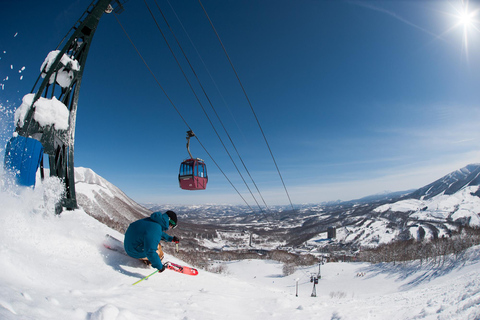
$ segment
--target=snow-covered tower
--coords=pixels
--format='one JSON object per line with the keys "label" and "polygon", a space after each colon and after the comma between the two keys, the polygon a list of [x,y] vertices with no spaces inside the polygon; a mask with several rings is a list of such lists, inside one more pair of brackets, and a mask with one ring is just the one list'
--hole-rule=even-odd
{"label": "snow-covered tower", "polygon": [[[16,128],[13,136],[7,145],[5,153],[5,168],[14,174],[18,183],[22,185],[35,186],[35,176],[39,166],[42,178],[44,177],[43,162],[44,153],[48,155],[49,161],[50,175],[58,177],[64,181],[66,188],[65,197],[61,206],[74,210],[77,206],[74,176],[74,144],[77,106],[82,76],[91,42],[100,19],[104,12],[120,11],[122,8],[119,0],[94,0],[55,50],[49,53],[41,67],[41,72],[30,94],[25,95],[22,105],[16,110],[15,121]],[[55,210],[60,213],[63,207],[59,207]]]}

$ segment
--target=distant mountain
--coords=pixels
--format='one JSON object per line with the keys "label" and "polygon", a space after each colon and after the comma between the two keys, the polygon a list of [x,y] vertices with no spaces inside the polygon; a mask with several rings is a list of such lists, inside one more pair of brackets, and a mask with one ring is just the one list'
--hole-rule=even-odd
{"label": "distant mountain", "polygon": [[[421,199],[419,200],[430,199],[440,194],[451,195],[468,186],[480,186],[480,164],[470,164],[463,168],[453,172],[424,187],[417,190],[406,197],[408,198]],[[476,195],[480,197],[480,194]]]}
{"label": "distant mountain", "polygon": [[[480,227],[480,164],[472,164],[449,174],[426,186],[412,192],[397,192],[381,194],[346,202],[334,202],[326,204],[301,205],[294,211],[281,206],[271,208],[267,212],[253,213],[246,206],[222,205],[188,205],[180,206],[147,204],[148,209],[136,203],[125,195],[122,191],[89,169],[76,168],[76,186],[78,203],[87,213],[123,233],[129,223],[149,215],[153,211],[173,210],[177,212],[181,226],[175,230],[175,234],[181,237],[186,249],[198,250],[273,249],[279,247],[288,247],[293,250],[322,251],[333,247],[351,249],[368,246],[375,246],[397,240],[447,237],[464,226]],[[327,231],[329,227],[336,227],[336,238],[327,241]]]}
{"label": "distant mountain", "polygon": [[138,204],[127,196],[118,188],[97,174],[93,170],[86,168],[79,167],[75,169],[75,186],[78,205],[83,208],[85,212],[96,219],[120,232],[124,233],[129,224],[136,220],[150,215],[151,211]]}
{"label": "distant mountain", "polygon": [[[459,231],[462,226],[480,227],[480,193],[479,180],[480,164],[472,164],[449,174],[434,182],[413,192],[407,193],[395,193],[379,196],[374,196],[313,210],[304,209],[302,213],[305,219],[303,224],[290,230],[287,244],[294,247],[303,245],[309,248],[322,247],[326,248],[335,245],[352,247],[375,246],[397,240],[449,237],[454,232]],[[327,242],[327,227],[335,227],[337,232],[335,241]]]}
{"label": "distant mountain", "polygon": [[349,201],[347,202],[362,203],[369,203],[383,201],[388,201],[394,199],[400,198],[410,194],[417,190],[411,189],[413,190],[401,191],[392,192],[390,191],[386,192],[368,196],[358,199]]}

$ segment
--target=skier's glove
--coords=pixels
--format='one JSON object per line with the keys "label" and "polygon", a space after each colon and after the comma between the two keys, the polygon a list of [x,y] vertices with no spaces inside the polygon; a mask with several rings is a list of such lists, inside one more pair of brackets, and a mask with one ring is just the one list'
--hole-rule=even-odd
{"label": "skier's glove", "polygon": [[161,273],[166,269],[165,264],[164,266],[163,264],[161,269],[158,269],[159,273]]}
{"label": "skier's glove", "polygon": [[178,237],[174,236],[173,237],[172,242],[177,243],[179,243],[180,239]]}

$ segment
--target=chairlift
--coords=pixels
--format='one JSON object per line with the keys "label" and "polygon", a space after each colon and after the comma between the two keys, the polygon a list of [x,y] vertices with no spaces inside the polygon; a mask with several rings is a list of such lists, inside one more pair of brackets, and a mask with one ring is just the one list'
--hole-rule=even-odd
{"label": "chairlift", "polygon": [[180,166],[179,175],[179,184],[181,189],[188,190],[205,190],[208,181],[207,170],[206,165],[202,159],[193,157],[189,149],[190,142],[190,138],[196,136],[191,129],[187,133],[187,150],[189,154],[190,158],[183,161]]}

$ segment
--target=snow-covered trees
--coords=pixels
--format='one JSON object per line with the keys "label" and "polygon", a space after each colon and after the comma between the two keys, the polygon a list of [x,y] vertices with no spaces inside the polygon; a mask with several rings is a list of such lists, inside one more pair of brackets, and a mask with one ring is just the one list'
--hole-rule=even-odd
{"label": "snow-covered trees", "polygon": [[420,260],[421,263],[431,261],[435,263],[440,263],[444,261],[448,255],[453,254],[457,257],[466,249],[472,246],[480,244],[480,228],[464,227],[459,231],[450,237],[443,237],[435,239],[419,241],[413,240],[392,242],[388,244],[384,244],[374,248],[363,249],[357,258],[361,261],[365,261],[374,263],[387,262],[399,262],[415,260]]}

